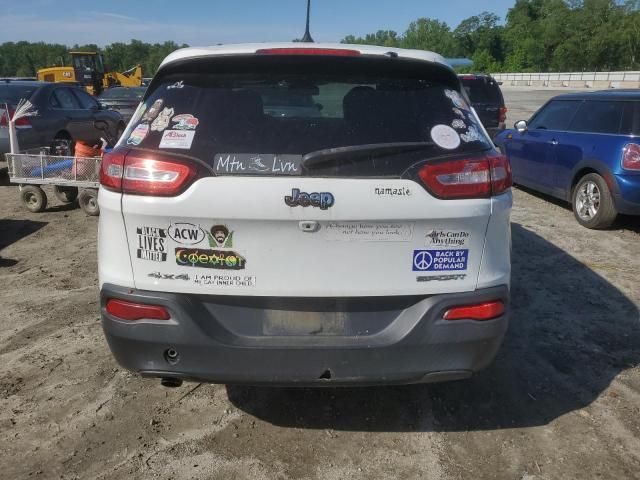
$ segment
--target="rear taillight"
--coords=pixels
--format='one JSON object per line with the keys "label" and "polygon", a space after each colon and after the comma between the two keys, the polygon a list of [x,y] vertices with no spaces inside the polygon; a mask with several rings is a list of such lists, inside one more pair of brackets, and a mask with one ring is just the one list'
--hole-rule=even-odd
{"label": "rear taillight", "polygon": [[510,164],[505,156],[492,156],[473,159],[451,160],[435,163],[427,163],[419,170],[418,175],[429,191],[437,197],[444,199],[484,198],[499,194],[508,189],[512,185]]}
{"label": "rear taillight", "polygon": [[129,194],[134,194],[156,196],[172,196],[181,193],[196,177],[198,173],[198,167],[190,162],[162,157],[158,155],[134,151],[122,153],[115,151],[104,156],[102,162],[100,179],[102,184],[105,188]]}
{"label": "rear taillight", "polygon": [[104,155],[101,162],[100,175],[100,182],[102,186],[110,190],[113,190],[121,192],[122,188],[122,176],[124,168],[124,162],[126,154],[118,151],[112,151]]}
{"label": "rear taillight", "polygon": [[623,152],[622,165],[623,168],[629,170],[640,170],[640,145],[636,144],[627,144],[624,148]]}
{"label": "rear taillight", "polygon": [[489,158],[491,172],[490,170],[491,182],[491,192],[493,196],[504,192],[512,186],[512,175],[510,163],[506,156],[493,156]]}
{"label": "rear taillight", "polygon": [[359,50],[347,49],[317,48],[292,48],[288,47],[286,48],[272,48],[256,50],[255,54],[264,55],[309,55],[332,56],[359,56],[360,54]]}
{"label": "rear taillight", "polygon": [[505,307],[503,301],[492,301],[479,304],[449,308],[442,317],[446,320],[469,320],[484,321],[494,319],[503,315],[505,311]]}
{"label": "rear taillight", "polygon": [[504,106],[501,106],[499,110],[499,122],[502,123],[506,122],[508,108]]}
{"label": "rear taillight", "polygon": [[118,299],[109,299],[106,304],[106,311],[111,315],[122,320],[133,321],[146,319],[159,320],[166,320],[170,319],[170,315],[166,308],[161,306],[136,303]]}
{"label": "rear taillight", "polygon": [[[9,118],[16,112],[12,109],[8,111],[3,109],[0,115],[0,127],[8,127]],[[28,117],[22,117],[17,119],[15,123],[16,127],[24,127],[31,126],[31,123]]]}

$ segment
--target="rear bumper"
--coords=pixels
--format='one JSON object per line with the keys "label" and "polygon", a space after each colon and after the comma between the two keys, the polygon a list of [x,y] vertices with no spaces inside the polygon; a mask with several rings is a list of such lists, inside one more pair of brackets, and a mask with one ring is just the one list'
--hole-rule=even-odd
{"label": "rear bumper", "polygon": [[[104,284],[101,293],[101,314],[104,333],[115,358],[124,367],[147,377],[175,377],[187,380],[231,384],[309,386],[404,384],[465,378],[492,362],[508,326],[508,313],[496,319],[483,322],[465,320],[445,321],[441,316],[449,307],[500,299],[504,301],[508,311],[509,290],[505,285],[471,292],[420,297],[385,297],[346,299],[309,299],[188,295],[133,290]],[[117,320],[105,312],[105,304],[109,297],[165,306],[170,312],[172,320],[127,322]],[[305,333],[300,330],[309,319],[323,323],[323,327]],[[171,349],[178,353],[178,361],[170,361],[166,354]]]}
{"label": "rear bumper", "polygon": [[640,215],[640,175],[614,175],[618,187],[617,192],[613,192],[613,199],[616,210],[618,213],[631,215]]}

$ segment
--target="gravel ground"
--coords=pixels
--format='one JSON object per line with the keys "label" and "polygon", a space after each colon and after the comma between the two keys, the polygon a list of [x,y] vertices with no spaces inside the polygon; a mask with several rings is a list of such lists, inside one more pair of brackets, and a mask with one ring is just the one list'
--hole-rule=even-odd
{"label": "gravel ground", "polygon": [[[0,478],[131,479],[152,478],[175,479],[391,479],[532,479],[640,478],[640,328],[639,321],[640,219],[624,218],[614,230],[592,232],[577,225],[570,210],[563,204],[516,188],[513,216],[513,319],[502,349],[492,366],[470,380],[439,385],[356,389],[277,389],[188,384],[176,389],[162,389],[158,381],[142,379],[119,368],[110,355],[99,325],[96,256],[96,218],[86,216],[81,210],[55,203],[42,214],[29,214],[18,202],[17,189],[3,181],[0,194]],[[510,90],[505,92],[513,114],[528,114],[545,99]]]}

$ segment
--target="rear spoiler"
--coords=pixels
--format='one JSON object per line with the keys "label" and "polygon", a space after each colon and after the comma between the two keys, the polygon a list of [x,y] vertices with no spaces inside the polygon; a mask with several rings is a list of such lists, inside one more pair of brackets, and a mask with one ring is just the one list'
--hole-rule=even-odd
{"label": "rear spoiler", "polygon": [[452,68],[463,67],[468,67],[473,66],[473,61],[469,59],[465,58],[445,58],[445,60]]}

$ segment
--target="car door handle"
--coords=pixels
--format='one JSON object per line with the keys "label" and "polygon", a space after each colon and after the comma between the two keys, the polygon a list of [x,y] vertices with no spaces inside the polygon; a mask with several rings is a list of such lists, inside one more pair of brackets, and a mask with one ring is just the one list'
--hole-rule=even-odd
{"label": "car door handle", "polygon": [[555,139],[553,139],[548,142],[549,143],[553,145],[557,145],[558,143],[559,142]]}

